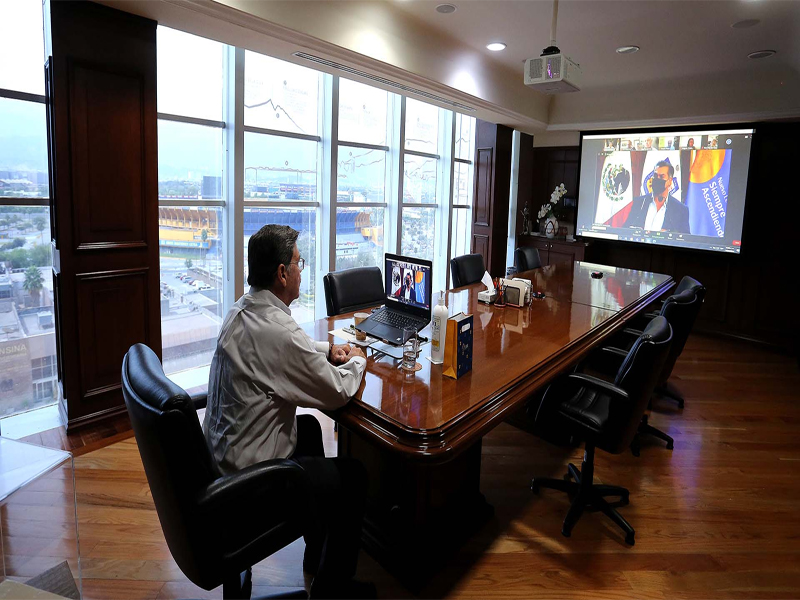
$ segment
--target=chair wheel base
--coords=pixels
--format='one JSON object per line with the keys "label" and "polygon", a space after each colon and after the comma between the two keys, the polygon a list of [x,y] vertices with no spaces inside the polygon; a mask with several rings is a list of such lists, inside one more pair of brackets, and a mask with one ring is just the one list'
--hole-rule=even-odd
{"label": "chair wheel base", "polygon": [[675,449],[674,448],[674,443],[672,442],[668,442],[666,446],[666,449],[671,450]]}
{"label": "chair wheel base", "polygon": [[[565,492],[570,498],[571,504],[570,509],[563,521],[561,532],[563,536],[569,538],[574,527],[584,512],[602,512],[624,531],[626,543],[633,545],[635,531],[619,512],[614,507],[629,505],[629,491],[625,488],[618,486],[602,484],[596,484],[592,482],[593,466],[592,462],[593,452],[587,452],[589,460],[584,460],[583,467],[580,471],[571,463],[568,468],[570,472],[561,479],[547,478],[534,478],[531,482],[531,492],[538,493],[543,488]],[[609,504],[606,497],[614,497],[619,498],[618,503]],[[577,479],[573,483],[570,479]]]}
{"label": "chair wheel base", "polygon": [[632,546],[635,545],[635,534],[629,534],[627,535],[626,536],[625,541],[628,545]]}

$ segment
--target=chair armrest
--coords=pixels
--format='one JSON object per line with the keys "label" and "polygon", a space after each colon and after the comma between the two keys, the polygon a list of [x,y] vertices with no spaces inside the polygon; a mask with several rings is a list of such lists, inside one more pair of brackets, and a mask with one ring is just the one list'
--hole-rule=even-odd
{"label": "chair armrest", "polygon": [[200,392],[202,393],[190,394],[190,398],[194,406],[195,410],[205,409],[207,405],[207,392]]}
{"label": "chair armrest", "polygon": [[579,366],[581,367],[575,373],[587,370],[596,372],[608,377],[614,377],[618,371],[627,355],[627,351],[623,349],[615,347],[602,347],[592,352]]}
{"label": "chair armrest", "polygon": [[568,380],[584,387],[588,387],[600,392],[608,395],[614,400],[622,400],[628,403],[629,399],[627,392],[611,383],[596,377],[582,373],[573,373],[568,375]]}
{"label": "chair armrest", "polygon": [[303,497],[306,486],[306,476],[304,470],[295,462],[284,459],[276,459],[258,463],[234,473],[219,478],[213,482],[202,492],[198,501],[198,507],[205,512],[226,515],[234,514],[243,508],[243,503],[257,505],[261,497]]}

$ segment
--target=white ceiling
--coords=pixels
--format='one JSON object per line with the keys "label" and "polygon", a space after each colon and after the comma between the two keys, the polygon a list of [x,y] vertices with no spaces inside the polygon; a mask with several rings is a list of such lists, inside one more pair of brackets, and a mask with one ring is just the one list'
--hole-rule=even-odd
{"label": "white ceiling", "polygon": [[[729,73],[747,77],[767,71],[800,71],[800,0],[560,0],[558,13],[557,46],[580,64],[583,72],[583,89],[660,81],[679,80],[710,74]],[[424,23],[480,51],[522,75],[524,59],[539,55],[544,47],[549,45],[553,2],[548,0],[452,0],[457,9],[452,15],[435,12],[436,5],[448,0],[394,0],[394,5]],[[760,60],[747,59],[747,53],[763,49],[777,50],[777,56]],[[760,19],[760,24],[746,29],[732,29],[731,24],[744,19]],[[633,55],[619,55],[614,50],[621,45],[638,45],[642,49]],[[486,50],[485,45],[493,40],[507,43],[506,50],[496,53]]]}
{"label": "white ceiling", "polygon": [[[523,60],[539,55],[550,40],[551,0],[97,0],[156,20],[162,24],[309,66],[293,54],[302,51],[475,108],[475,116],[538,135],[541,143],[564,144],[564,133],[605,128],[726,123],[800,118],[800,0],[559,0],[557,45],[582,66],[583,79],[580,92],[548,97],[523,85]],[[777,50],[776,57],[751,61],[746,54],[763,49]],[[458,7],[449,16],[435,12],[436,4],[449,1]],[[758,19],[761,23],[748,29],[732,29],[731,24],[744,19]],[[617,55],[616,47],[636,44],[642,49],[633,55]],[[491,41],[505,41],[508,49],[495,54],[484,47]]]}

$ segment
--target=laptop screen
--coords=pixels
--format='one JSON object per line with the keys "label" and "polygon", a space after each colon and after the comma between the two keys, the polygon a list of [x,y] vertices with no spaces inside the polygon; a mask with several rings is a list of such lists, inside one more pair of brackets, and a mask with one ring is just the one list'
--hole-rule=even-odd
{"label": "laptop screen", "polygon": [[384,272],[386,278],[385,289],[387,297],[387,307],[398,308],[403,305],[427,311],[431,310],[431,262],[425,260],[386,254],[385,259],[385,268]]}

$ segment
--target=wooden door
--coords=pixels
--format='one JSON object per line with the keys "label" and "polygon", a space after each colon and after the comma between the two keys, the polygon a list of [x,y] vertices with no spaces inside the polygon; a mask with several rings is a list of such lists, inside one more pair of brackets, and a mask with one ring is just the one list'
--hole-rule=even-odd
{"label": "wooden door", "polygon": [[161,356],[158,244],[156,68],[156,22],[89,2],[46,2],[45,9],[50,25],[47,29],[47,104],[54,256],[55,291],[57,314],[60,410],[69,428],[125,411],[121,390],[121,363],[126,350],[134,343],[143,342]]}

